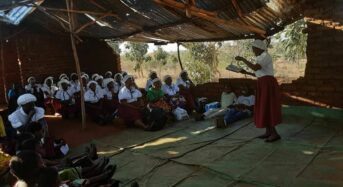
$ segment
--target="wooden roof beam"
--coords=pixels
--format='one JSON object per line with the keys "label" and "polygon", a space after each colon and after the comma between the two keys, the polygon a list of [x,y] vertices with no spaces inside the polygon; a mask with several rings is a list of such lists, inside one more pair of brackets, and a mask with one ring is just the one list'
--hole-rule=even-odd
{"label": "wooden roof beam", "polygon": [[[190,14],[197,17],[201,18],[214,23],[219,24],[225,25],[242,30],[256,33],[260,35],[265,35],[266,31],[262,29],[258,28],[254,26],[237,23],[227,20],[216,17],[216,13],[211,12],[208,15],[209,11],[197,8],[193,6],[190,9]],[[165,6],[185,11],[186,5],[172,0],[154,0],[155,3]]]}
{"label": "wooden roof beam", "polygon": [[87,27],[94,24],[99,21],[100,21],[106,17],[108,17],[110,13],[109,14],[105,14],[97,18],[94,19],[96,20],[93,20],[81,26],[73,32],[76,34],[80,32]]}

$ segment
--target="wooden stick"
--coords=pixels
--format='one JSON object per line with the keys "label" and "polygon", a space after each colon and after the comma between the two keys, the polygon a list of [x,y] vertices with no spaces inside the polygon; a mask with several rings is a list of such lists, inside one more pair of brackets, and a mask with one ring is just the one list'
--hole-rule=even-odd
{"label": "wooden stick", "polygon": [[[76,70],[78,75],[78,79],[80,83],[81,106],[82,122],[82,129],[84,130],[86,127],[86,114],[85,110],[84,93],[84,87],[83,82],[81,76],[81,70],[78,56],[75,41],[73,34],[74,20],[71,14],[71,12],[68,12],[69,24],[70,22],[69,26],[70,36],[73,53],[74,58],[75,62]],[[66,0],[66,5],[68,10],[73,7],[73,0],[68,0]],[[69,5],[69,1],[70,1],[70,7]]]}
{"label": "wooden stick", "polygon": [[182,3],[172,0],[154,0],[155,2],[159,4],[163,4],[170,7],[182,10],[186,10],[186,8],[188,8],[193,12],[197,12],[205,14],[212,16],[217,16],[217,14],[218,13],[209,11],[202,9],[200,9],[194,6],[192,6]]}
{"label": "wooden stick", "polygon": [[[49,7],[45,7],[41,6],[43,8],[50,11],[65,12],[69,13],[84,14],[98,15],[100,16],[102,15],[107,14],[109,13],[103,12],[98,12],[83,10],[77,10],[69,9],[71,10],[65,9],[53,8]],[[118,17],[118,15],[112,12],[113,13],[109,14],[110,16]]]}
{"label": "wooden stick", "polygon": [[[8,104],[7,91],[6,83],[5,68],[4,53],[3,40],[0,39],[0,56],[1,62],[2,76],[2,80],[4,92],[4,97],[7,104]],[[2,25],[1,23],[0,26],[0,37],[2,34],[2,27],[1,29]]]}
{"label": "wooden stick", "polygon": [[22,64],[21,60],[21,56],[20,51],[18,46],[19,46],[17,37],[15,41],[16,46],[17,60],[19,68],[19,71],[21,84],[22,86],[26,85],[24,83],[24,79],[22,71],[22,67],[21,62]]}
{"label": "wooden stick", "polygon": [[77,34],[87,27],[91,25],[92,25],[98,21],[99,21],[104,18],[108,16],[108,14],[105,14],[97,18],[95,18],[95,20],[89,22],[83,25],[77,29],[75,30],[74,34]]}
{"label": "wooden stick", "polygon": [[[231,21],[219,18],[210,14],[208,14],[208,11],[198,11],[203,9],[193,8],[195,7],[191,8],[191,15],[201,18],[206,20],[220,25],[220,24],[229,26],[235,29],[238,29],[246,31],[253,32],[264,35],[267,32],[263,30],[254,26],[246,25],[245,25]],[[182,10],[184,10],[185,4],[170,0],[155,0],[153,1],[157,3],[166,6]]]}
{"label": "wooden stick", "polygon": [[93,0],[89,0],[89,2],[101,9],[105,11],[106,11],[106,8],[105,8]]}
{"label": "wooden stick", "polygon": [[180,44],[181,43],[177,43],[177,49],[178,59],[180,66],[181,70],[184,70],[181,59],[180,54],[180,48],[179,50],[180,46],[179,48]]}

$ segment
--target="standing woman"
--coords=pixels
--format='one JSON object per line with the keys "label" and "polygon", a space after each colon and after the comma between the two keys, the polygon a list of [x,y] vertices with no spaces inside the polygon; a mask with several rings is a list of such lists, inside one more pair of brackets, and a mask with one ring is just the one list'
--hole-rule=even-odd
{"label": "standing woman", "polygon": [[[267,45],[261,40],[255,40],[252,45],[252,49],[256,57],[256,65],[241,56],[237,56],[236,60],[244,62],[250,69],[254,70],[254,74],[257,78],[256,99],[254,110],[254,118],[255,124],[257,128],[266,128],[266,132],[262,135],[257,138],[266,139],[266,142],[273,142],[278,140],[282,137],[277,133],[275,126],[281,123],[282,119],[281,108],[281,103],[280,90],[277,81],[274,76],[273,64],[271,56],[267,53]],[[242,69],[241,73],[250,75],[252,74]]]}

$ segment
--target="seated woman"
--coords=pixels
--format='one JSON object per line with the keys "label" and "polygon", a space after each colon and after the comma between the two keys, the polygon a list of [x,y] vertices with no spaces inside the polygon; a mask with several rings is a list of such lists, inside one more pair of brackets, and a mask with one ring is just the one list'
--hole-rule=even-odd
{"label": "seated woman", "polygon": [[69,81],[69,78],[67,74],[63,73],[61,75],[60,73],[59,80],[65,79]]}
{"label": "seated woman", "polygon": [[152,80],[152,87],[150,88],[149,89],[147,93],[147,99],[149,103],[149,107],[152,108],[160,108],[164,110],[167,113],[171,112],[171,106],[165,101],[164,94],[161,88],[161,84],[162,85],[160,78],[156,78]]}
{"label": "seated woman", "polygon": [[105,80],[104,78],[103,85],[104,89],[102,91],[104,96],[103,103],[103,108],[104,106],[106,113],[107,111],[107,119],[108,117],[110,121],[111,120],[115,117],[115,112],[118,106],[118,94],[119,88],[115,85],[114,80],[115,79],[110,78],[106,78]]}
{"label": "seated woman", "polygon": [[193,82],[189,79],[187,71],[182,71],[180,74],[179,78],[177,80],[176,85],[179,87],[180,91],[180,95],[184,97],[186,100],[187,111],[190,113],[196,108],[194,98],[191,91],[192,87],[194,87],[194,86]]}
{"label": "seated woman", "polygon": [[119,92],[118,97],[119,103],[118,114],[120,118],[124,120],[127,124],[131,124],[132,123],[136,126],[140,127],[144,129],[148,129],[150,127],[149,126],[143,123],[143,118],[142,111],[145,107],[143,102],[141,98],[142,94],[139,90],[135,88],[135,84],[133,80],[133,76],[127,75],[123,78],[123,81],[125,85]]}
{"label": "seated woman", "polygon": [[79,92],[80,92],[80,83],[78,79],[78,75],[76,73],[72,73],[70,76],[71,82],[70,80],[70,84],[71,88],[76,92],[74,93]]}
{"label": "seated woman", "polygon": [[44,100],[45,107],[52,109],[54,114],[58,112],[57,111],[53,102],[54,102],[54,98],[56,91],[57,93],[58,88],[53,83],[53,77],[49,76],[44,81],[44,83],[42,87],[42,90],[44,94],[44,96],[45,102]]}
{"label": "seated woman", "polygon": [[146,84],[145,91],[148,91],[153,85],[152,81],[157,78],[158,78],[157,73],[154,71],[153,71],[149,73],[149,79],[148,79]]}
{"label": "seated woman", "polygon": [[97,82],[93,81],[91,81],[87,83],[88,90],[85,92],[84,97],[86,107],[86,111],[91,117],[94,121],[98,123],[104,124],[106,123],[105,114],[106,112],[103,107],[103,100],[104,96],[101,90],[97,90]]}
{"label": "seated woman", "polygon": [[31,76],[27,80],[28,84],[25,87],[26,92],[29,93],[33,94],[37,99],[36,103],[35,101],[36,106],[44,108],[44,94],[41,88],[41,85],[36,83],[36,78]]}
{"label": "seated woman", "polygon": [[121,73],[118,73],[114,75],[114,78],[116,87],[120,88],[117,90],[121,90],[121,88],[122,88],[126,85],[122,82],[123,78],[123,75],[122,77]]}
{"label": "seated woman", "polygon": [[78,111],[78,107],[76,104],[74,96],[74,91],[70,86],[69,80],[63,79],[57,84],[59,85],[59,89],[56,93],[55,95],[55,99],[54,104],[55,102],[55,108],[58,110],[56,111],[62,115],[63,116],[61,117],[66,119],[70,117],[70,114],[74,114],[72,115],[77,116]]}
{"label": "seated woman", "polygon": [[113,75],[111,71],[107,71],[104,75],[104,78],[112,78],[112,74]]}
{"label": "seated woman", "polygon": [[170,75],[166,75],[164,78],[164,80],[165,84],[162,86],[162,90],[166,97],[166,100],[172,107],[174,109],[178,107],[185,109],[186,109],[186,101],[184,97],[179,95],[179,87],[175,85],[172,81],[172,77]]}
{"label": "seated woman", "polygon": [[252,116],[254,106],[255,102],[255,96],[249,92],[248,88],[244,87],[243,87],[237,91],[241,93],[240,94],[233,104],[229,106],[230,109],[226,112],[224,118],[224,122],[225,126],[228,126],[237,121],[248,117]]}

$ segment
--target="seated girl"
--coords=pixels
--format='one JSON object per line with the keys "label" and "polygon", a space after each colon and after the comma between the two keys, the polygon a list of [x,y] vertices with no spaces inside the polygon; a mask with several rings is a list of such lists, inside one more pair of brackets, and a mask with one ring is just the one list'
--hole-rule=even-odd
{"label": "seated girl", "polygon": [[105,116],[106,112],[104,108],[103,107],[103,100],[104,96],[101,90],[98,90],[97,86],[97,82],[93,81],[91,81],[87,83],[88,90],[85,92],[84,97],[86,107],[86,111],[91,117],[94,121],[98,123],[105,124],[106,122]]}
{"label": "seated girl", "polygon": [[230,109],[226,112],[224,118],[224,122],[225,126],[231,125],[233,123],[239,120],[252,116],[254,106],[255,102],[255,97],[249,92],[248,88],[244,87],[243,87],[237,91],[241,93],[240,94],[233,104],[229,106]]}
{"label": "seated girl", "polygon": [[187,71],[182,71],[176,83],[180,90],[180,95],[184,97],[186,100],[187,111],[190,113],[196,108],[194,98],[191,91],[192,87],[194,87],[194,86],[193,82],[189,79]]}
{"label": "seated girl", "polygon": [[149,126],[143,123],[143,117],[142,112],[145,107],[144,103],[142,99],[141,100],[142,94],[139,90],[135,88],[135,84],[133,80],[133,76],[127,75],[123,78],[123,81],[125,85],[119,92],[118,97],[119,103],[118,114],[120,118],[124,120],[126,124],[133,124],[144,129],[148,129],[150,127]]}
{"label": "seated girl", "polygon": [[76,104],[75,105],[74,90],[70,88],[69,81],[65,79],[63,79],[58,83],[59,87],[59,90],[56,92],[55,97],[54,104],[57,111],[57,112],[61,114],[63,118],[67,118],[66,119],[70,117],[70,114],[72,114],[75,116],[76,116],[78,112],[78,108]]}
{"label": "seated girl", "polygon": [[115,85],[114,81],[115,80],[111,78],[107,78],[103,80],[103,85],[104,89],[102,91],[104,96],[103,105],[107,114],[107,119],[108,117],[110,121],[111,120],[115,117],[115,112],[118,106],[118,94],[119,88]]}
{"label": "seated girl", "polygon": [[185,109],[186,109],[186,101],[184,97],[179,95],[179,87],[174,84],[173,85],[172,78],[169,74],[164,77],[164,82],[166,83],[162,86],[162,90],[166,98],[166,100],[172,107],[174,109],[178,107]]}
{"label": "seated girl", "polygon": [[58,88],[53,83],[53,77],[49,76],[44,81],[44,83],[42,87],[42,90],[44,94],[44,99],[45,99],[44,103],[47,108],[49,107],[53,109],[53,113],[57,113],[57,111],[54,104],[53,105],[55,93],[57,92]]}
{"label": "seated girl", "polygon": [[161,88],[161,80],[158,78],[156,78],[152,80],[152,86],[147,92],[147,99],[149,103],[149,108],[160,108],[164,110],[167,113],[171,112],[171,106],[165,101],[164,94]]}

